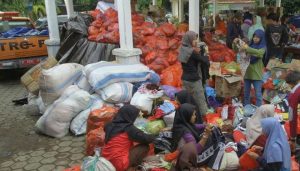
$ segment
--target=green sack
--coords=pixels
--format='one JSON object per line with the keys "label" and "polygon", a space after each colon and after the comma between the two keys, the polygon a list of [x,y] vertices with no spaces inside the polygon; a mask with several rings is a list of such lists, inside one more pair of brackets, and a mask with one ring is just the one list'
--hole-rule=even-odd
{"label": "green sack", "polygon": [[163,120],[154,120],[156,121],[151,121],[147,123],[146,127],[146,131],[149,133],[153,134],[157,134],[155,135],[159,134],[160,130],[163,130],[161,129],[165,128],[165,124]]}

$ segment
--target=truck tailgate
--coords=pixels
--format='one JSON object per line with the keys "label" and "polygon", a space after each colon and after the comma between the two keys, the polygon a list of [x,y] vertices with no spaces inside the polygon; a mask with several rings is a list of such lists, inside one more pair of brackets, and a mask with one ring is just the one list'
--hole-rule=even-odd
{"label": "truck tailgate", "polygon": [[7,60],[21,58],[30,58],[40,56],[47,56],[47,48],[44,42],[47,38],[48,40],[48,36],[31,36],[29,37],[20,37],[12,38],[0,39],[0,60]]}

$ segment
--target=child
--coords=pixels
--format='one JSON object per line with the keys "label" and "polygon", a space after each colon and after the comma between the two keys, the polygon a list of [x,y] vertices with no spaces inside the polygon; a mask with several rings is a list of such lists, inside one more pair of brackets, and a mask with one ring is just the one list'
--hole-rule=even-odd
{"label": "child", "polygon": [[[256,100],[256,106],[259,106],[258,107],[262,105],[262,88],[263,80],[262,82],[263,76],[263,63],[262,59],[265,53],[266,44],[265,41],[265,35],[264,31],[260,30],[256,30],[253,35],[252,41],[251,42],[249,47],[247,44],[243,44],[241,48],[245,50],[247,55],[250,56],[250,64],[247,68],[244,78],[244,105],[250,104],[250,99],[251,85],[253,85],[255,90]],[[236,45],[240,39],[235,39],[234,42],[234,48],[236,51]]]}
{"label": "child", "polygon": [[291,93],[290,93],[288,98],[289,106],[289,113],[290,127],[290,131],[292,143],[295,143],[297,135],[297,125],[298,125],[297,121],[298,111],[298,107],[300,100],[300,72],[295,71],[291,71],[286,77],[286,81],[290,86],[291,84],[292,89]]}

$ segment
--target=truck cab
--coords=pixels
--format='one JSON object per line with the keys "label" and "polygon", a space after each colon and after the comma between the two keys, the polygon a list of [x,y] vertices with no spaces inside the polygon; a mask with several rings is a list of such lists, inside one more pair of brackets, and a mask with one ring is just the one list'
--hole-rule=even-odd
{"label": "truck cab", "polygon": [[48,56],[47,52],[47,48],[44,42],[48,37],[48,35],[41,36],[41,35],[26,36],[23,34],[17,35],[13,35],[9,34],[11,30],[18,28],[24,28],[30,30],[35,28],[33,22],[29,18],[25,17],[19,17],[19,12],[0,12],[0,69],[26,68],[33,66],[37,64],[42,60]]}

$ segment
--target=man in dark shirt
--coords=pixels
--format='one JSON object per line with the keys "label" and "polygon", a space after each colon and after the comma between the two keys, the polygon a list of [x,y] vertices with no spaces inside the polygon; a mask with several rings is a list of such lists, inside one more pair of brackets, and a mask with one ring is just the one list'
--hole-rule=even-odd
{"label": "man in dark shirt", "polygon": [[232,44],[234,39],[237,38],[242,38],[244,37],[241,27],[241,20],[239,16],[237,15],[239,14],[235,14],[235,15],[228,24],[227,29],[227,34],[226,45],[230,48],[232,49]]}
{"label": "man in dark shirt", "polygon": [[264,59],[264,63],[265,67],[267,65],[270,58],[279,58],[281,59],[283,55],[284,46],[287,44],[288,40],[288,35],[287,31],[279,22],[279,17],[278,15],[274,13],[270,13],[267,17],[269,23],[267,26],[265,34],[266,38],[267,50],[267,54]]}

